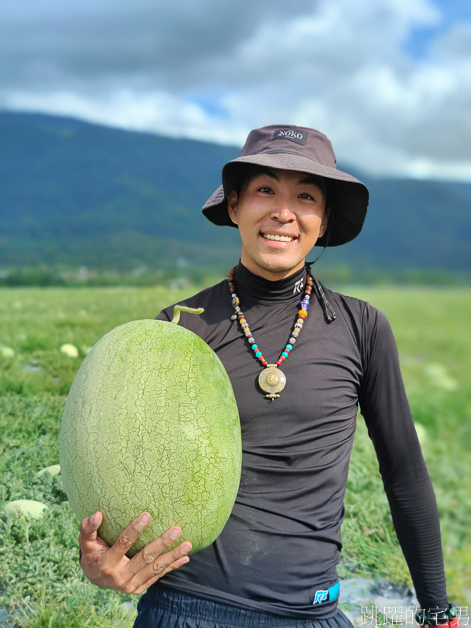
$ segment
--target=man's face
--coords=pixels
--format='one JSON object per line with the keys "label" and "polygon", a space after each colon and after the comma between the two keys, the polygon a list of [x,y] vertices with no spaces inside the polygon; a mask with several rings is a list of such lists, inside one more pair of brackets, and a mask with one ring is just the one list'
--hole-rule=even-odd
{"label": "man's face", "polygon": [[255,274],[273,281],[287,277],[303,267],[306,256],[327,228],[327,215],[325,211],[325,194],[309,175],[301,172],[276,169],[267,169],[267,171],[254,177],[243,187],[239,195],[234,191],[228,196],[228,211],[232,221],[238,225],[242,243],[241,263]]}

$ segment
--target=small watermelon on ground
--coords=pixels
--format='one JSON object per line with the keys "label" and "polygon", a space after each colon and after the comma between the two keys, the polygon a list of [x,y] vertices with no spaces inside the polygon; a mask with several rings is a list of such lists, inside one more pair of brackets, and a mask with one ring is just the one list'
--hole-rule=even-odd
{"label": "small watermelon on ground", "polygon": [[37,473],[37,477],[41,477],[47,475],[53,477],[59,474],[61,469],[60,470],[60,465],[51,465],[42,469]]}
{"label": "small watermelon on ground", "polygon": [[44,516],[44,511],[48,508],[47,505],[37,501],[24,499],[20,499],[18,500],[14,500],[6,503],[4,507],[5,511],[11,514],[16,514],[31,519],[40,519]]}
{"label": "small watermelon on ground", "polygon": [[120,532],[141,512],[148,511],[153,519],[128,554],[132,555],[173,525],[181,526],[182,534],[178,542],[189,539],[195,552],[212,543],[222,530],[233,508],[240,480],[241,468],[241,435],[237,405],[229,378],[220,360],[208,345],[194,333],[173,323],[153,320],[138,320],[117,327],[102,338],[88,354],[75,378],[66,403],[60,433],[60,465],[64,487],[76,516],[81,520],[99,510],[104,514],[99,534],[109,544],[113,544]]}
{"label": "small watermelon on ground", "polygon": [[61,345],[60,350],[61,352],[70,357],[74,358],[78,357],[79,353],[79,352],[76,346],[72,344],[68,343]]}

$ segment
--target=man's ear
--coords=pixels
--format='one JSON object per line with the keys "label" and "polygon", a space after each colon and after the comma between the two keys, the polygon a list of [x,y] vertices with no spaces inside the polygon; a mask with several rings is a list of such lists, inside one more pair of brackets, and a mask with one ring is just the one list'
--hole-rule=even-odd
{"label": "man's ear", "polygon": [[238,224],[237,217],[237,213],[238,195],[236,191],[232,191],[229,195],[227,201],[227,208],[229,216],[233,223],[237,225]]}
{"label": "man's ear", "polygon": [[325,233],[327,229],[329,218],[330,211],[330,207],[325,210],[322,220],[319,233],[319,238],[323,236]]}

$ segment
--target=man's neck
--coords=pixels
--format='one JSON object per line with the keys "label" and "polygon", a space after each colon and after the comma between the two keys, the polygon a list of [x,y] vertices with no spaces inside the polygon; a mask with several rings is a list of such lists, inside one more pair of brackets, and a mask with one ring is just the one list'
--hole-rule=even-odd
{"label": "man's neck", "polygon": [[253,274],[268,281],[275,282],[285,279],[295,274],[305,266],[305,260],[303,260],[293,268],[285,269],[273,269],[261,267],[255,263],[249,258],[248,259],[243,254],[240,261],[243,266]]}

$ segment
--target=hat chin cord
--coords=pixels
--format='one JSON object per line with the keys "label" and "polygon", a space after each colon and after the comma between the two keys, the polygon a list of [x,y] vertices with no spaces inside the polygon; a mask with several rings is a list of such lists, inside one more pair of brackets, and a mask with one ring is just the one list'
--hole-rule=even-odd
{"label": "hat chin cord", "polygon": [[316,263],[324,253],[326,249],[329,245],[331,234],[331,224],[332,214],[330,206],[327,210],[328,220],[327,228],[325,234],[325,242],[323,247],[321,251],[317,257],[311,262],[305,261],[310,267]]}
{"label": "hat chin cord", "polygon": [[336,319],[336,314],[334,309],[328,300],[321,284],[313,275],[311,271],[311,266],[317,262],[324,253],[329,243],[331,231],[330,224],[330,216],[331,212],[329,210],[329,221],[326,232],[326,238],[324,246],[322,250],[314,261],[310,262],[306,260],[305,263],[309,270],[314,281],[314,285],[317,293],[318,299],[321,305],[326,320],[330,323]]}

